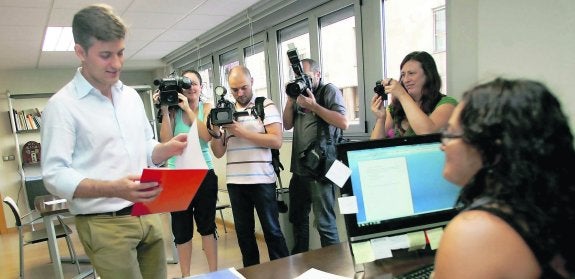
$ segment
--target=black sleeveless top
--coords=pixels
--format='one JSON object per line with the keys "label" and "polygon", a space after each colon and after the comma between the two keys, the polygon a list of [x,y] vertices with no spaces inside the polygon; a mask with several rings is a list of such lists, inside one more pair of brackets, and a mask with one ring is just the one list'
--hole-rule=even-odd
{"label": "black sleeveless top", "polygon": [[550,265],[551,261],[557,254],[538,240],[545,236],[536,235],[537,229],[533,229],[534,224],[529,222],[529,216],[525,214],[518,214],[508,205],[501,201],[497,201],[487,197],[483,197],[476,200],[464,210],[480,210],[488,212],[500,218],[510,225],[524,240],[534,254],[542,270],[541,278],[558,279],[564,278]]}

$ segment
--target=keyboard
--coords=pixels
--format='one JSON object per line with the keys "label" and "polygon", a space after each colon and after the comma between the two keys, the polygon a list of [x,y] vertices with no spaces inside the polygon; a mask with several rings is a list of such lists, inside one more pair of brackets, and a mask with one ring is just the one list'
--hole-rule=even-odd
{"label": "keyboard", "polygon": [[433,264],[429,264],[429,265],[424,266],[406,273],[399,276],[394,277],[394,279],[428,279],[430,275],[433,271],[434,270],[434,266]]}

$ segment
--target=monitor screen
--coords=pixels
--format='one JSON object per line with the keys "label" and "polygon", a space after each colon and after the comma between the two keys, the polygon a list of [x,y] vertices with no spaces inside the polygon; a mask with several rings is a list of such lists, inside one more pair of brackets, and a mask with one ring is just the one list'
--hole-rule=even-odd
{"label": "monitor screen", "polygon": [[342,196],[355,196],[357,203],[357,213],[344,215],[348,236],[351,241],[355,241],[425,229],[445,225],[456,213],[454,207],[460,188],[444,179],[442,175],[442,171],[444,164],[444,155],[440,148],[440,134],[346,143],[338,145],[338,158],[351,169],[351,176],[340,191]]}

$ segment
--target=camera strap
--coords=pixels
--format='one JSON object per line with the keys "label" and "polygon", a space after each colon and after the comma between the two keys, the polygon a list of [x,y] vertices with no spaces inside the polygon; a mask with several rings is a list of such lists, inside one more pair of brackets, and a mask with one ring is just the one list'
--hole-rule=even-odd
{"label": "camera strap", "polygon": [[[329,124],[324,120],[320,117],[316,115],[316,116],[318,118],[317,125],[316,141],[319,144],[321,140],[322,131],[327,136],[327,140],[326,145],[330,145],[334,144],[334,141],[339,131],[339,138],[343,138],[343,131],[335,126],[334,136],[330,135],[329,130]],[[332,83],[325,84],[321,84],[317,92],[316,101],[320,106],[325,107],[324,100],[324,96],[327,86]]]}
{"label": "camera strap", "polygon": [[[280,171],[285,169],[280,160],[280,154],[279,149],[270,149],[272,156],[272,165],[280,186],[279,193],[277,193],[277,197],[278,203],[283,203],[283,199],[282,194],[283,196],[284,190],[283,185],[281,180]],[[264,102],[266,97],[260,96],[255,98],[255,104],[253,108],[253,113],[257,117],[262,121],[262,125],[265,118]],[[285,209],[282,213],[287,212],[287,205],[285,205]],[[264,124],[264,130],[267,134],[267,131]]]}
{"label": "camera strap", "polygon": [[[262,96],[260,96],[255,98],[255,104],[253,110],[255,114],[255,116],[259,118],[262,122],[262,125],[265,118],[264,103],[264,102],[266,98]],[[279,178],[279,174],[280,170],[283,170],[284,168],[279,159],[280,153],[279,154],[279,149],[271,149],[272,157],[272,165],[274,166],[274,170],[278,176],[278,180]],[[265,124],[264,126],[264,130],[267,134],[267,130],[265,128]],[[280,184],[281,186],[281,181]]]}

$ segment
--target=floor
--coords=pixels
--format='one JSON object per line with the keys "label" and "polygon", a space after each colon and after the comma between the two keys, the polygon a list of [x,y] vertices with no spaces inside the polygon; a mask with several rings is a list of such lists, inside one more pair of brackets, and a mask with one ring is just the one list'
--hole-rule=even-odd
{"label": "floor", "polygon": [[[223,224],[219,218],[216,218],[217,222],[219,237],[218,242],[218,268],[222,269],[230,267],[242,268],[241,254],[237,244],[237,240],[233,224],[226,222],[227,233],[224,232]],[[48,252],[48,248],[46,243],[39,243],[30,245],[24,247],[25,261],[25,278],[53,278],[53,273]],[[18,237],[17,233],[0,234],[0,279],[9,279],[18,278],[19,267],[18,256]],[[208,272],[207,262],[201,248],[201,238],[196,236],[196,231],[193,240],[193,245],[192,264],[191,268],[192,274],[200,274]],[[78,274],[74,265],[69,263],[62,263],[65,278],[71,278]],[[269,261],[267,253],[267,248],[262,237],[258,237],[258,245],[260,249],[261,261],[264,262]],[[178,278],[181,276],[178,264],[168,264],[168,278]],[[72,237],[76,251],[81,256],[85,256],[84,250],[77,236],[77,233],[73,233]],[[66,244],[64,239],[58,239],[59,249],[61,256],[65,257],[69,256],[67,250]],[[165,216],[164,221],[166,236],[171,240],[169,224]],[[166,249],[168,258],[171,258],[172,247],[170,246],[171,242],[167,242]],[[81,264],[81,271],[89,270],[92,267],[88,264]],[[71,225],[73,229],[73,222],[70,221]]]}

